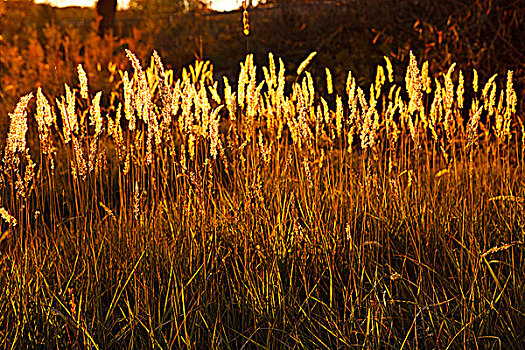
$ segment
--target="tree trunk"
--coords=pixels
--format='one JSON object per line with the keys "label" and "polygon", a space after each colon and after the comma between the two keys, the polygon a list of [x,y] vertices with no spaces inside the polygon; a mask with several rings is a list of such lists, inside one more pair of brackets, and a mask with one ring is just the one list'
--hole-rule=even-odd
{"label": "tree trunk", "polygon": [[116,10],[117,4],[117,0],[98,0],[96,6],[98,25],[98,35],[102,37],[106,34],[110,33],[114,28],[114,18]]}

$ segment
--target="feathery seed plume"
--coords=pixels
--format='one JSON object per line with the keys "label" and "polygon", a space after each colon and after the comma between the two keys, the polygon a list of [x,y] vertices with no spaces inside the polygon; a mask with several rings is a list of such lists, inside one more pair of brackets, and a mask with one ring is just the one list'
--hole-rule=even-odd
{"label": "feathery seed plume", "polygon": [[310,72],[306,72],[307,85],[308,89],[308,95],[305,94],[305,96],[308,96],[308,101],[307,106],[310,107],[314,104],[315,98],[315,89],[314,87],[312,75],[311,76]]}
{"label": "feathery seed plume", "polygon": [[478,90],[478,74],[476,70],[477,69],[473,69],[473,89],[476,94],[477,94]]}
{"label": "feathery seed plume", "polygon": [[91,140],[90,144],[88,158],[88,172],[91,173],[95,168],[95,164],[97,156],[98,142],[98,135],[97,135]]}
{"label": "feathery seed plume", "polygon": [[78,120],[75,111],[75,100],[74,95],[71,90],[67,84],[65,84],[66,93],[66,97],[62,96],[61,100],[56,100],[58,106],[62,116],[64,141],[67,144],[71,139],[71,133],[78,133]]}
{"label": "feathery seed plume", "polygon": [[279,60],[279,71],[277,80],[278,84],[277,93],[278,98],[282,98],[283,94],[284,94],[285,80],[285,67],[284,63],[280,57]]}
{"label": "feathery seed plume", "polygon": [[222,102],[217,90],[218,85],[218,81],[214,81],[216,82],[212,85],[209,85],[208,88],[209,89],[212,96],[212,98],[219,106],[221,103]]}
{"label": "feathery seed plume", "polygon": [[428,61],[425,61],[422,66],[421,78],[423,87],[422,90],[426,92],[427,94],[431,93],[431,79],[429,75],[429,65]]}
{"label": "feathery seed plume", "polygon": [[213,158],[215,160],[218,154],[219,136],[219,125],[220,117],[219,113],[220,111],[223,107],[223,105],[219,105],[213,112],[210,118],[211,122],[210,123],[210,154]]}
{"label": "feathery seed plume", "polygon": [[102,132],[103,124],[103,120],[101,114],[100,104],[100,100],[102,95],[102,93],[100,90],[95,96],[93,100],[92,104],[90,108],[90,125],[95,125],[95,135],[99,136]]}
{"label": "feathery seed plume", "polygon": [[330,71],[328,67],[326,67],[325,70],[326,73],[327,89],[328,94],[332,94],[333,93],[333,89],[332,76]]}
{"label": "feathery seed plume", "polygon": [[482,90],[482,99],[485,100],[488,98],[488,93],[494,82],[498,74],[497,73],[492,76],[491,76],[485,85]]}
{"label": "feathery seed plume", "polygon": [[77,167],[78,171],[78,174],[84,182],[85,178],[86,180],[87,170],[87,165],[83,155],[83,152],[82,147],[78,139],[75,135],[72,135],[72,140]]}
{"label": "feathery seed plume", "polygon": [[66,94],[67,110],[68,122],[70,123],[71,131],[77,133],[78,131],[78,122],[76,114],[76,100],[74,92],[70,88],[66,83],[65,85]]}
{"label": "feathery seed plume", "polygon": [[238,81],[238,86],[237,93],[238,103],[241,110],[244,109],[245,103],[245,87],[248,83],[249,77],[248,72],[249,66],[248,68],[250,54],[246,58],[245,63],[241,62],[240,64],[241,68]]}
{"label": "feathery seed plume", "polygon": [[269,66],[270,80],[270,84],[268,87],[269,89],[273,89],[275,85],[276,87],[277,82],[276,71],[276,67],[274,57],[272,52],[269,52],[268,56],[269,60]]}
{"label": "feathery seed plume", "polygon": [[15,226],[17,225],[17,220],[12,216],[9,213],[4,207],[0,207],[0,215],[5,222],[10,225]]}
{"label": "feathery seed plume", "polygon": [[378,66],[377,69],[375,83],[374,85],[375,89],[375,99],[378,99],[380,95],[381,89],[384,84],[386,79],[384,74],[384,70],[382,66]]}
{"label": "feathery seed plume", "polygon": [[28,104],[34,95],[30,93],[21,98],[16,107],[13,113],[9,113],[10,120],[10,124],[4,156],[4,164],[11,164],[18,167],[20,161],[18,157],[20,153],[26,152],[26,134],[28,129],[27,120],[27,113],[26,109]]}
{"label": "feathery seed plume", "polygon": [[369,109],[368,104],[366,100],[365,95],[363,91],[360,87],[357,87],[357,96],[362,109],[363,113],[366,113],[368,110]]}
{"label": "feathery seed plume", "polygon": [[80,94],[83,99],[88,99],[88,81],[86,73],[83,68],[81,64],[78,64],[77,69],[79,81],[80,90]]}
{"label": "feathery seed plume", "polygon": [[131,62],[135,72],[136,81],[137,85],[137,91],[134,97],[135,107],[140,117],[147,123],[149,123],[149,113],[152,106],[152,98],[151,93],[146,76],[138,59],[130,50],[126,49],[126,54],[128,58]]}
{"label": "feathery seed plume", "polygon": [[480,120],[481,113],[483,109],[481,106],[470,118],[468,124],[467,133],[468,131],[467,146],[470,147],[477,141],[478,134],[477,133],[479,120]]}
{"label": "feathery seed plume", "polygon": [[507,113],[510,114],[516,114],[517,95],[513,87],[513,71],[508,70],[507,74],[506,89],[506,97]]}
{"label": "feathery seed plume", "polygon": [[25,198],[29,195],[32,185],[32,181],[35,175],[34,169],[36,165],[32,160],[29,154],[29,150],[26,148],[26,164],[24,176],[24,180],[17,183],[17,195],[20,197]]}
{"label": "feathery seed plume", "polygon": [[310,53],[308,57],[300,64],[297,70],[297,76],[300,76],[304,70],[312,60],[317,53],[317,52],[313,51],[315,52]]}
{"label": "feathery seed plume", "polygon": [[394,73],[391,61],[390,60],[387,56],[384,56],[384,59],[386,63],[386,66],[388,74],[388,79],[391,84],[393,81]]}
{"label": "feathery seed plume", "polygon": [[336,128],[337,136],[340,137],[341,135],[343,124],[343,106],[341,97],[337,94],[336,101]]}
{"label": "feathery seed plume", "polygon": [[[352,153],[352,149],[355,132],[355,125],[352,125],[347,135],[348,148],[347,149],[350,154]],[[324,156],[324,153],[323,154]]]}
{"label": "feathery seed plume", "polygon": [[405,79],[406,84],[406,88],[410,99],[408,109],[408,113],[411,114],[415,111],[420,110],[423,106],[421,88],[422,88],[420,71],[419,70],[416,59],[411,50],[410,52],[410,60]]}
{"label": "feathery seed plume", "polygon": [[459,74],[459,81],[457,91],[457,96],[458,108],[463,109],[464,99],[464,77],[462,72],[460,69]]}
{"label": "feathery seed plume", "polygon": [[497,88],[495,82],[493,82],[491,86],[491,91],[489,97],[485,102],[485,106],[487,111],[488,111],[488,117],[490,118],[494,113],[494,107],[496,103],[496,92]]}
{"label": "feathery seed plume", "polygon": [[375,116],[377,120],[377,113],[375,107],[377,102],[374,100],[368,109],[363,119],[363,124],[360,135],[361,141],[361,146],[364,150],[369,147],[373,147],[375,140],[375,129],[379,124],[371,118]]}
{"label": "feathery seed plume", "polygon": [[445,76],[445,85],[443,93],[443,102],[445,110],[449,110],[451,108],[454,101],[454,85],[452,81],[452,74],[457,63],[453,63],[450,67]]}
{"label": "feathery seed plume", "polygon": [[321,103],[323,107],[323,114],[325,123],[328,125],[331,123],[331,114],[329,109],[328,104],[324,98],[322,97],[320,97]]}
{"label": "feathery seed plume", "polygon": [[125,116],[128,121],[128,127],[130,131],[134,131],[136,123],[135,116],[134,112],[135,112],[134,96],[133,85],[133,79],[128,79],[128,73],[124,72],[122,79],[123,84],[124,98],[124,108]]}
{"label": "feathery seed plume", "polygon": [[37,90],[36,111],[35,118],[38,125],[40,142],[43,154],[48,154],[53,153],[53,147],[51,139],[51,125],[55,123],[55,117],[50,105],[47,99],[42,92],[40,86]]}

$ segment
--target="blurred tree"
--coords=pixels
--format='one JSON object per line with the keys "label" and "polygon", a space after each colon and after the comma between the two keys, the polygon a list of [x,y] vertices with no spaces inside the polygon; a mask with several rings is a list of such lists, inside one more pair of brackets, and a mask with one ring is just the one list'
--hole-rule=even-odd
{"label": "blurred tree", "polygon": [[102,37],[110,32],[114,29],[114,19],[117,6],[117,0],[98,0],[96,4],[96,8],[98,25],[98,34]]}

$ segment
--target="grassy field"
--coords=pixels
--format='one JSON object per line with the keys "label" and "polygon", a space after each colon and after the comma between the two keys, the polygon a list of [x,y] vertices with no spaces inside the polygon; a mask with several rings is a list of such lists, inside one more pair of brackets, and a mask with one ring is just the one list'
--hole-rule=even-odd
{"label": "grassy field", "polygon": [[[519,349],[525,347],[525,210],[525,136],[522,116],[517,114],[512,71],[479,82],[475,71],[463,72],[453,65],[445,72],[428,72],[428,63],[418,64],[412,53],[405,72],[393,72],[388,57],[377,68],[376,82],[360,88],[350,72],[344,91],[334,91],[329,70],[315,80],[307,69],[316,58],[313,53],[292,72],[285,72],[283,61],[270,55],[264,67],[256,67],[250,54],[242,63],[237,85],[214,80],[210,63],[198,61],[176,78],[155,53],[146,69],[130,51],[126,52],[134,70],[116,70],[113,92],[91,92],[83,67],[78,66],[78,79],[65,86],[64,96],[47,96],[40,88],[22,98],[12,112],[1,165],[0,312],[0,346],[6,348],[263,348],[274,349],[405,348]],[[284,80],[291,73],[294,82]]]}

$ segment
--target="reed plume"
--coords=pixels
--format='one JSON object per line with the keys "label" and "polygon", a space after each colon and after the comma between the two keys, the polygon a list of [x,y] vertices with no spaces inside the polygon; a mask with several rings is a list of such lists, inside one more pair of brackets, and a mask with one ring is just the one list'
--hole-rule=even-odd
{"label": "reed plume", "polygon": [[39,132],[39,136],[42,153],[47,155],[52,154],[55,152],[51,138],[51,126],[56,123],[55,116],[51,107],[47,99],[42,92],[40,86],[37,90],[36,109],[35,118],[37,122]]}
{"label": "reed plume", "polygon": [[16,219],[11,215],[9,213],[4,207],[0,207],[0,215],[5,222],[11,226],[17,226],[18,223]]}
{"label": "reed plume", "polygon": [[22,97],[15,108],[14,112],[9,114],[10,120],[10,124],[4,156],[4,164],[7,166],[12,166],[16,168],[20,163],[20,154],[24,154],[26,151],[26,134],[28,129],[27,120],[27,113],[26,109],[33,96],[32,92]]}
{"label": "reed plume", "polygon": [[332,94],[333,93],[333,89],[332,76],[330,71],[328,67],[325,68],[326,76],[327,88],[327,92],[328,94]]}
{"label": "reed plume", "polygon": [[410,52],[410,60],[405,79],[406,85],[406,89],[409,96],[408,113],[412,114],[416,111],[420,111],[423,106],[421,89],[422,91],[421,76],[420,71],[417,65],[416,59],[412,52]]}
{"label": "reed plume", "polygon": [[88,91],[88,79],[86,73],[83,68],[83,67],[80,63],[77,67],[78,76],[79,80],[80,94],[82,98],[87,100],[89,98]]}
{"label": "reed plume", "polygon": [[308,57],[301,63],[297,69],[297,77],[298,77],[302,74],[304,70],[310,63],[317,53],[317,52],[313,51],[315,52],[310,53]]}
{"label": "reed plume", "polygon": [[388,79],[390,83],[393,83],[394,79],[394,73],[391,61],[387,56],[383,56],[386,63],[386,66],[388,74]]}

